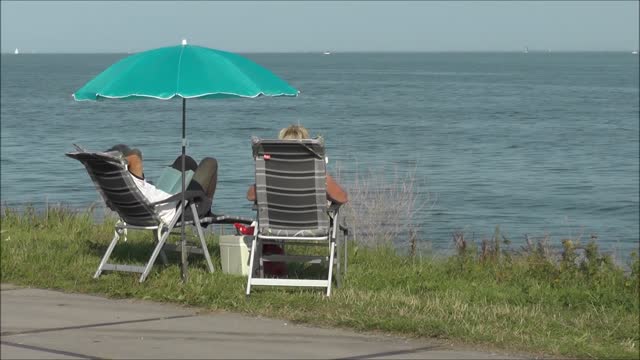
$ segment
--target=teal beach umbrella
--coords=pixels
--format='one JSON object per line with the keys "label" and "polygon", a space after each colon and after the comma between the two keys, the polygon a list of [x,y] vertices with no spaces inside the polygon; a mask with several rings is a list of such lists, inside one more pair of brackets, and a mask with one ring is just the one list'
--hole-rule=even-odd
{"label": "teal beach umbrella", "polygon": [[[182,188],[184,205],[185,179],[184,175],[186,146],[186,98],[225,98],[234,97],[253,98],[261,96],[297,96],[300,92],[265,68],[237,54],[204,47],[189,45],[183,40],[182,45],[159,48],[138,53],[127,57],[115,63],[84,85],[72,95],[76,101],[92,101],[110,99],[136,99],[151,98],[167,100],[177,97],[182,98]],[[186,261],[184,223],[182,229],[182,277],[186,282]]]}
{"label": "teal beach umbrella", "polygon": [[86,84],[73,94],[74,99],[79,101],[86,100],[148,98],[167,100],[176,97],[187,98],[217,98],[240,97],[252,98],[260,96],[296,96],[299,92],[267,69],[238,54],[187,44],[180,46],[164,47],[135,54],[118,61]]}

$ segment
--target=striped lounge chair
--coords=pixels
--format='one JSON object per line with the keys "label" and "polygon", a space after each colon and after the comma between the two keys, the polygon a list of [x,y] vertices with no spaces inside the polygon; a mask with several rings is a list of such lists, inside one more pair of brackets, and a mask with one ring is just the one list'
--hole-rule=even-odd
{"label": "striped lounge chair", "polygon": [[[246,294],[250,294],[252,286],[293,286],[326,288],[326,295],[330,297],[334,264],[337,265],[336,280],[340,280],[340,264],[337,252],[341,247],[336,246],[338,215],[338,207],[330,207],[326,197],[326,168],[324,143],[322,139],[288,140],[271,140],[252,138],[252,146],[255,165],[257,224],[254,222],[254,234],[251,250],[250,265]],[[263,264],[268,261],[287,262],[315,262],[328,263],[326,276],[322,279],[302,279],[264,278]],[[270,243],[284,245],[293,243],[298,244],[328,246],[328,256],[266,255],[262,254],[263,244]]]}
{"label": "striped lounge chair", "polygon": [[[159,254],[166,265],[167,261],[164,250],[180,251],[180,247],[173,244],[168,244],[167,240],[172,231],[181,226],[181,220],[182,206],[178,206],[176,214],[168,224],[164,222],[155,210],[155,206],[169,202],[181,200],[181,192],[163,201],[155,203],[150,203],[137,187],[128,171],[126,160],[119,151],[103,152],[90,152],[76,145],[77,151],[64,154],[79,161],[83,164],[107,206],[118,214],[119,218],[115,225],[114,236],[104,255],[93,278],[98,278],[104,270],[142,273],[138,281],[143,282],[149,274]],[[185,225],[195,226],[200,240],[200,247],[189,246],[187,250],[191,253],[203,254],[210,272],[214,271],[213,266],[205,240],[202,227],[211,224],[240,223],[251,224],[251,219],[211,214],[210,209],[211,204],[205,194],[200,191],[185,191],[186,208]],[[127,229],[136,230],[153,230],[154,238],[157,243],[150,257],[145,266],[115,264],[107,263],[121,235],[126,242]],[[199,217],[196,205],[203,205],[207,207],[204,217]]]}

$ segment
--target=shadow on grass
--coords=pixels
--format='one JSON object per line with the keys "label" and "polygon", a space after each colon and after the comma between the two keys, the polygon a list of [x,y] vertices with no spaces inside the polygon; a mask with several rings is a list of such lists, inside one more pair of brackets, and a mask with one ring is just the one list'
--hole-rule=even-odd
{"label": "shadow on grass", "polygon": [[293,263],[289,263],[287,268],[288,276],[289,278],[294,279],[300,278],[303,279],[326,279],[328,274],[328,264],[315,264]]}
{"label": "shadow on grass", "polygon": [[[143,265],[148,262],[157,243],[150,239],[140,239],[125,241],[121,238],[116,245],[109,259],[109,263],[124,264],[136,264]],[[110,243],[101,243],[89,242],[88,247],[88,252],[102,259]],[[181,260],[181,255],[180,251],[174,251],[165,248],[165,252],[169,266],[179,265]],[[203,254],[190,253],[188,256],[188,261],[190,265],[195,265],[207,268],[205,258]],[[219,246],[207,241],[207,247],[215,267],[220,255]],[[200,243],[193,241],[187,241],[187,246],[200,248]],[[163,265],[159,255],[154,265]],[[167,243],[171,244],[179,245],[180,241],[178,239]]]}

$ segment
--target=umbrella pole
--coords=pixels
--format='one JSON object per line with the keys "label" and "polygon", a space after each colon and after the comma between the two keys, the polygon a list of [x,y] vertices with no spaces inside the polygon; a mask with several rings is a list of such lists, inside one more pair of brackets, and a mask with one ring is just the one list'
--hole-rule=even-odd
{"label": "umbrella pole", "polygon": [[185,195],[186,186],[185,179],[185,168],[186,146],[186,134],[185,130],[186,116],[186,99],[183,97],[182,106],[182,157],[181,161],[182,181],[182,200],[181,204],[182,209],[181,234],[181,278],[183,283],[186,283],[188,279],[187,260],[185,233],[185,210],[186,212]]}

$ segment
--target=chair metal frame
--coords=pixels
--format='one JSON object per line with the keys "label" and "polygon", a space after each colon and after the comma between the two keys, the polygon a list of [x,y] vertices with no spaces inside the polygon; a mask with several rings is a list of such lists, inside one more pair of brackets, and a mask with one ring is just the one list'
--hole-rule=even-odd
{"label": "chair metal frame", "polygon": [[[119,151],[107,152],[90,152],[74,144],[77,151],[64,154],[81,162],[85,167],[98,191],[109,208],[117,213],[119,218],[114,227],[114,235],[101,260],[93,277],[97,278],[105,271],[119,271],[140,273],[139,282],[143,282],[148,276],[159,254],[164,264],[168,263],[164,250],[181,251],[177,245],[167,243],[168,238],[176,227],[181,225],[182,205],[182,192],[161,201],[150,203],[137,187],[129,174],[127,161]],[[227,224],[237,222],[251,224],[251,219],[221,215],[214,215],[200,218],[196,206],[196,202],[206,196],[202,191],[185,191],[186,210],[191,212],[192,220],[184,220],[186,225],[195,226],[199,240],[199,246],[188,246],[186,250],[191,253],[204,255],[209,273],[214,273],[214,268],[205,239],[202,225],[217,224]],[[145,266],[125,264],[114,264],[108,262],[115,247],[122,237],[126,243],[128,230],[152,230],[156,244]],[[116,170],[104,173],[111,177],[122,181],[127,187],[109,191],[100,185],[100,179],[92,167],[91,161],[100,161]],[[124,207],[115,205],[116,201],[110,193],[118,190],[118,196],[131,196],[134,200],[134,205],[145,210],[142,214],[143,219],[137,224],[133,221],[125,221],[132,216],[124,211]],[[174,201],[178,202],[176,213],[169,223],[165,223],[154,208],[158,205],[169,203]]]}
{"label": "chair metal frame", "polygon": [[[326,297],[331,295],[333,278],[335,274],[338,288],[341,284],[341,279],[345,272],[341,272],[340,264],[341,252],[344,256],[346,266],[346,238],[344,251],[341,251],[341,244],[337,244],[338,240],[339,206],[327,206],[326,215],[329,219],[329,227],[325,233],[318,236],[297,236],[262,233],[260,229],[260,219],[265,217],[258,213],[258,221],[253,223],[254,231],[250,255],[249,272],[246,290],[246,296],[250,295],[252,286],[273,286],[326,288]],[[268,278],[264,277],[264,265],[267,261],[328,263],[328,269],[326,278],[320,279],[294,279]],[[258,149],[264,142],[272,145],[279,143],[287,144],[298,143],[309,150],[310,156],[321,159],[323,166],[322,171],[326,174],[326,165],[323,151],[325,146],[321,139],[298,140],[265,140],[254,138],[253,143],[254,159],[256,159],[256,180],[259,175],[258,162],[259,156],[263,156]],[[328,245],[328,255],[321,256],[291,255],[262,255],[262,248],[263,244],[292,244],[322,246]],[[322,148],[321,154],[313,150],[310,145]],[[323,206],[328,205],[323,193],[322,199]],[[259,203],[256,210],[260,211],[261,207]],[[256,196],[258,199],[258,191],[256,187]],[[338,268],[334,274],[334,266]],[[326,187],[322,189],[326,194]]]}
{"label": "chair metal frame", "polygon": [[[115,224],[114,236],[111,242],[103,256],[97,269],[93,277],[97,279],[104,271],[118,271],[142,273],[138,282],[143,282],[148,276],[159,254],[164,264],[168,263],[164,250],[179,251],[178,246],[166,243],[167,240],[173,229],[181,224],[177,221],[182,213],[182,208],[180,205],[176,214],[169,224],[160,223],[156,226],[139,226],[128,224],[120,219]],[[127,241],[127,229],[136,230],[154,230],[154,238],[157,243],[150,257],[145,266],[141,266],[122,264],[117,264],[107,263],[118,241],[123,237],[125,242]],[[188,225],[192,225],[196,227],[200,243],[200,247],[196,248],[189,246],[187,250],[190,253],[203,254],[206,260],[207,268],[211,274],[215,271],[205,239],[200,220],[194,203],[190,203],[189,207],[196,221],[188,222]],[[207,217],[202,219],[208,221]]]}

